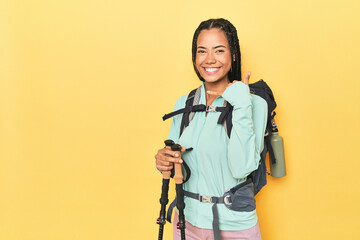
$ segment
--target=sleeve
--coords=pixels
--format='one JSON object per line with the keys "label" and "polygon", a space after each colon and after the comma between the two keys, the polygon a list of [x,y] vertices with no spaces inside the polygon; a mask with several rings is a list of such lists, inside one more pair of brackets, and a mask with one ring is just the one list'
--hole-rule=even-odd
{"label": "sleeve", "polygon": [[[234,178],[245,178],[252,172],[257,169],[260,159],[260,154],[263,148],[264,140],[264,136],[267,120],[267,104],[265,100],[260,97],[251,95],[248,86],[241,82],[236,82],[226,89],[222,97],[233,106],[233,110],[232,121],[233,125],[228,146],[228,163]],[[254,103],[256,103],[256,109],[254,109]],[[256,98],[256,102],[254,100],[253,98]]]}
{"label": "sleeve", "polygon": [[[180,127],[183,114],[179,114],[179,115],[174,116],[172,120],[172,123],[168,137],[168,139],[170,139],[174,141],[177,144],[180,136]],[[187,95],[184,95],[177,100],[175,105],[173,111],[176,111],[180,109],[185,107],[185,102],[187,98]]]}

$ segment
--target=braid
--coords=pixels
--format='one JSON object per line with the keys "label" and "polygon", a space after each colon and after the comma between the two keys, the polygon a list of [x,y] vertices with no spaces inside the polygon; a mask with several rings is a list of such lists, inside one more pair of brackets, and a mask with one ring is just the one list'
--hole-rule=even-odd
{"label": "braid", "polygon": [[[241,81],[241,54],[240,50],[239,41],[236,28],[228,20],[221,18],[216,19],[211,19],[201,22],[199,26],[196,30],[193,37],[192,48],[192,58],[194,70],[201,81],[205,81],[201,76],[196,67],[196,58],[197,42],[198,36],[202,30],[209,30],[213,28],[217,28],[223,30],[227,38],[230,48],[231,55],[232,61],[232,70],[229,71],[228,76],[231,83],[233,80],[237,80]],[[232,58],[235,54],[235,59]]]}

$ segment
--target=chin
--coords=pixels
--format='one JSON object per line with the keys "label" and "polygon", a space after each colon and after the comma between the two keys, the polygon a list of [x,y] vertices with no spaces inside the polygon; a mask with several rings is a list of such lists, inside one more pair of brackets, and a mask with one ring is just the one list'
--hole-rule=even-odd
{"label": "chin", "polygon": [[225,77],[221,78],[205,77],[202,76],[202,79],[203,77],[205,84],[206,82],[211,83],[218,83],[224,81],[228,82],[226,81],[228,81]]}

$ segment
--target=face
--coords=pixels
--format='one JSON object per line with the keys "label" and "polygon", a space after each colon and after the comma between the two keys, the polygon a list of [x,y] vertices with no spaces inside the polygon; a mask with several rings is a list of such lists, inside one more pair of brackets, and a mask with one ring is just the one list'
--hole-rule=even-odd
{"label": "face", "polygon": [[230,49],[225,33],[222,30],[215,28],[208,30],[202,30],[198,36],[197,42],[196,61],[196,67],[200,74],[206,82],[212,83],[223,82],[221,81],[229,82],[228,75],[229,70],[230,72],[232,60]]}

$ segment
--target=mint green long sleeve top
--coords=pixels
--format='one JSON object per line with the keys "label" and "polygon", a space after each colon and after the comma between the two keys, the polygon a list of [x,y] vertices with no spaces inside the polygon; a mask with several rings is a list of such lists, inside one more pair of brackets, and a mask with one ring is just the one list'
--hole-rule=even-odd
{"label": "mint green long sleeve top", "polygon": [[[236,82],[226,89],[223,95],[215,99],[211,106],[223,106],[225,100],[233,106],[233,127],[229,138],[223,125],[217,123],[221,112],[209,112],[206,117],[205,112],[198,112],[179,138],[182,114],[176,115],[173,119],[168,138],[187,148],[193,147],[193,150],[182,154],[182,158],[188,165],[191,170],[191,177],[183,186],[185,190],[203,195],[222,197],[225,191],[246,180],[246,177],[258,167],[260,156],[262,150],[267,118],[267,104],[265,100],[258,96],[251,94],[247,85],[241,82]],[[255,210],[250,212],[241,212],[230,210],[223,204],[217,204],[219,215],[219,229],[232,231],[248,229],[256,225],[258,218]],[[195,226],[201,228],[212,229],[212,203],[202,203],[195,199],[185,197],[186,206],[184,212],[186,220]],[[177,100],[174,111],[184,107],[188,95],[184,95]],[[203,83],[201,89],[200,104],[206,104],[205,88]]]}

